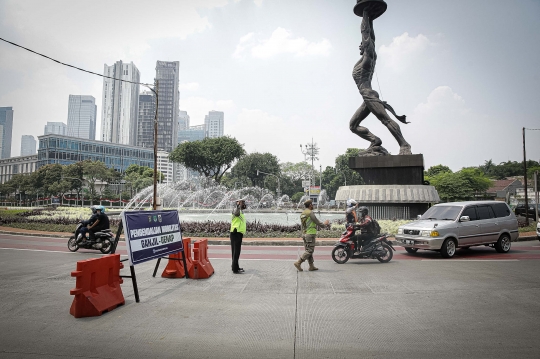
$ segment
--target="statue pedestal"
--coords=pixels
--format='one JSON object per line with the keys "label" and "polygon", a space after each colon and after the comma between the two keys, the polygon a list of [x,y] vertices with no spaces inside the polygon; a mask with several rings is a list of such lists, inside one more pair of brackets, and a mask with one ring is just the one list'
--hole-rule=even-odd
{"label": "statue pedestal", "polygon": [[354,157],[349,158],[349,167],[359,173],[365,181],[366,185],[341,186],[336,193],[336,200],[339,204],[351,198],[356,200],[363,206],[367,206],[372,217],[378,219],[411,219],[425,212],[432,203],[438,203],[440,199],[436,190],[433,186],[424,184],[424,166],[423,155],[401,155]]}
{"label": "statue pedestal", "polygon": [[353,157],[349,157],[349,168],[359,173],[363,179],[366,185],[420,185],[424,184],[424,162],[422,153],[415,155],[399,155],[377,156]]}

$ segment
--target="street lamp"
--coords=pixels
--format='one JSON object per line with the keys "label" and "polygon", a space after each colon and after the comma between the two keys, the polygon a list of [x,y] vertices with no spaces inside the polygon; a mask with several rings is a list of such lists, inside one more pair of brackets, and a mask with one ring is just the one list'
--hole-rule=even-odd
{"label": "street lamp", "polygon": [[278,176],[274,174],[268,173],[258,170],[257,171],[257,175],[258,177],[259,173],[270,175],[276,177],[278,182],[277,195],[279,198],[281,195],[280,184],[280,180]]}

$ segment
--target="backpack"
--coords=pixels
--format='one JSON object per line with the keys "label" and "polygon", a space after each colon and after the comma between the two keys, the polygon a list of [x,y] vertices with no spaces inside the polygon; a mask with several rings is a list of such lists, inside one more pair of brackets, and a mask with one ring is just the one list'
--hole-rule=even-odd
{"label": "backpack", "polygon": [[381,232],[381,228],[378,222],[374,219],[372,219],[372,226],[373,234],[379,235]]}

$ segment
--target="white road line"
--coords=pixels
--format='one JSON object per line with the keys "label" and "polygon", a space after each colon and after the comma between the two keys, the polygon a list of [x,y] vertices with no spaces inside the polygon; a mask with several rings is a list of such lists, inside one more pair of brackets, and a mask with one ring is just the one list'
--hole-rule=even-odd
{"label": "white road line", "polygon": [[496,259],[474,259],[476,260],[470,259],[455,259],[451,260],[447,259],[423,259],[420,261],[424,262],[437,261],[437,262],[441,261],[448,262],[476,262],[494,262],[492,261],[499,262],[511,262],[520,261],[517,259],[500,259],[502,260]]}
{"label": "white road line", "polygon": [[[34,249],[30,249],[12,248],[6,248],[0,247],[0,249],[9,250],[28,251],[44,252],[57,253],[72,254],[72,252],[60,251],[44,250]],[[89,254],[91,254],[90,252]]]}

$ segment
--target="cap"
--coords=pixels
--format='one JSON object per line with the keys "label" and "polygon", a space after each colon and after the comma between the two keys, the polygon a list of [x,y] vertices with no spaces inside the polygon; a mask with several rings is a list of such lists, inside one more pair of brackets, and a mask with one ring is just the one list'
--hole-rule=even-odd
{"label": "cap", "polygon": [[312,204],[313,204],[313,201],[310,199],[309,199],[305,201],[304,204],[306,207],[307,207]]}

